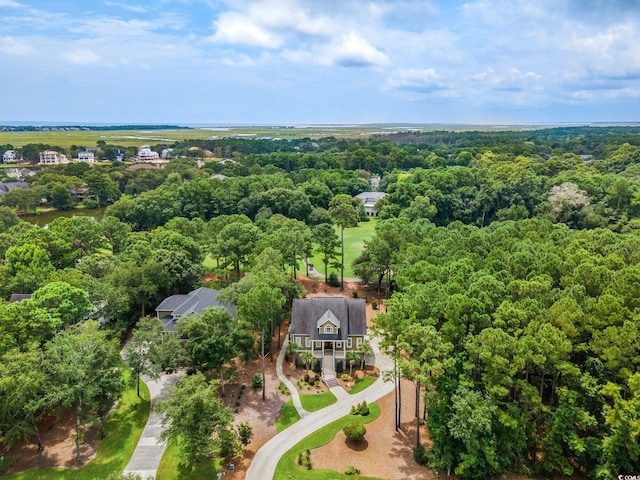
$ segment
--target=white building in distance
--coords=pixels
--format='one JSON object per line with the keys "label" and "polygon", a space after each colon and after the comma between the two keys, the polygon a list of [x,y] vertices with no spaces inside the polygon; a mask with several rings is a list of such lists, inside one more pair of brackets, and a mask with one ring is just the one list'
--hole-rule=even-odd
{"label": "white building in distance", "polygon": [[136,161],[140,163],[151,163],[158,162],[160,158],[159,154],[151,149],[149,145],[142,145],[139,149],[137,154]]}
{"label": "white building in distance", "polygon": [[60,153],[55,151],[47,151],[40,152],[40,164],[45,165],[65,164],[69,162],[65,154]]}
{"label": "white building in distance", "polygon": [[7,150],[3,155],[3,163],[16,163],[20,160],[19,159],[17,152],[14,150]]}
{"label": "white building in distance", "polygon": [[386,196],[386,193],[382,192],[363,192],[355,196],[355,198],[360,200],[363,204],[367,216],[378,216],[378,209],[375,207],[378,201]]}
{"label": "white building in distance", "polygon": [[89,151],[83,151],[78,153],[78,161],[81,162],[94,163],[95,161],[95,156],[93,152]]}

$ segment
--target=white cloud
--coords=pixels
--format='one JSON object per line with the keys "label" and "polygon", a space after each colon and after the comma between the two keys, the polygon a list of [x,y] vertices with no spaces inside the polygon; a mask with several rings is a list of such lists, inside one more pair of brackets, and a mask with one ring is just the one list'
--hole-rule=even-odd
{"label": "white cloud", "polygon": [[108,6],[119,8],[136,13],[145,13],[148,11],[146,7],[136,5],[132,5],[121,3],[108,1],[104,1],[104,4]]}
{"label": "white cloud", "polygon": [[100,62],[100,57],[96,53],[91,50],[84,48],[81,48],[68,51],[63,54],[63,58],[67,61],[74,64],[83,65],[91,65]]}
{"label": "white cloud", "polygon": [[0,52],[6,53],[6,54],[19,56],[24,55],[30,52],[30,48],[24,43],[17,40],[10,36],[7,36],[0,38]]}
{"label": "white cloud", "polygon": [[357,33],[353,32],[341,37],[340,42],[332,45],[328,49],[328,53],[333,63],[342,66],[386,66],[391,63],[388,57],[370,44],[361,36]]}
{"label": "white cloud", "polygon": [[281,46],[282,40],[280,36],[245,18],[241,15],[235,12],[230,12],[220,16],[220,17],[215,23],[217,28],[215,34],[207,39],[215,43],[235,44],[253,46],[273,49]]}
{"label": "white cloud", "polygon": [[4,7],[11,8],[22,8],[26,6],[22,4],[13,0],[0,0],[0,8]]}

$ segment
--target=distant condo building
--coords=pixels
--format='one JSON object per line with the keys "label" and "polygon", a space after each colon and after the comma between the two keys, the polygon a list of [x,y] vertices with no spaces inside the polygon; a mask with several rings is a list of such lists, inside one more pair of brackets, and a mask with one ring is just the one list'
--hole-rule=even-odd
{"label": "distant condo building", "polygon": [[139,148],[138,153],[136,160],[137,162],[146,163],[158,162],[160,158],[159,153],[152,151],[149,145],[144,145]]}
{"label": "distant condo building", "polygon": [[83,151],[78,153],[78,161],[81,162],[94,163],[95,161],[95,156],[93,152],[89,151]]}
{"label": "distant condo building", "polygon": [[3,155],[3,163],[16,163],[20,160],[19,159],[17,152],[14,150],[7,150]]}
{"label": "distant condo building", "polygon": [[55,151],[44,151],[40,153],[40,164],[46,165],[63,164],[69,163],[69,162],[65,154],[60,153]]}

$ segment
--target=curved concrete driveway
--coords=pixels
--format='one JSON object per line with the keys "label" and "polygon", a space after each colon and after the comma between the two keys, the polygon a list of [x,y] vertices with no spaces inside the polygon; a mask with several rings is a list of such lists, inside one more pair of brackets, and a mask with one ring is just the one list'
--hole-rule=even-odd
{"label": "curved concrete driveway", "polygon": [[169,388],[176,384],[179,379],[184,375],[183,371],[169,375],[165,374],[161,374],[158,380],[152,380],[148,377],[143,375],[142,378],[149,388],[151,404],[151,411],[146,425],[142,433],[135,450],[123,473],[124,474],[138,474],[143,480],[154,479],[166,446],[166,442],[160,442],[159,437],[162,431],[162,426],[161,421],[154,411],[153,407],[156,401],[163,398],[167,395]]}
{"label": "curved concrete driveway", "polygon": [[[340,395],[336,403],[313,413],[309,413],[303,418],[267,442],[256,454],[247,472],[245,480],[261,480],[272,479],[275,473],[276,467],[281,457],[289,450],[299,442],[315,431],[336,420],[350,413],[351,406],[366,400],[369,404],[393,391],[395,385],[391,382],[383,382],[382,375],[370,387],[363,391],[353,395]],[[381,371],[393,368],[391,360],[380,354],[377,346],[372,344],[376,358],[375,364]]]}

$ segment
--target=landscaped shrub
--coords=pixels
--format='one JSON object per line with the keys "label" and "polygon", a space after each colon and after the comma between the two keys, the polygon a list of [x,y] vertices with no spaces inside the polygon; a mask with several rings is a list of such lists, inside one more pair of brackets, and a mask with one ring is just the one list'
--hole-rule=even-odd
{"label": "landscaped shrub", "polygon": [[341,374],[344,370],[343,361],[341,360],[336,363],[336,373]]}
{"label": "landscaped shrub", "polygon": [[370,411],[369,407],[365,399],[364,401],[355,406],[352,406],[350,412],[353,415],[358,415],[365,416],[369,415]]}
{"label": "landscaped shrub", "polygon": [[350,466],[349,465],[345,471],[345,474],[351,476],[359,475],[361,473],[359,469],[351,465]]}
{"label": "landscaped shrub", "polygon": [[413,456],[415,461],[420,465],[427,465],[428,461],[428,456],[426,452],[424,447],[421,445],[417,445],[413,450]]}
{"label": "landscaped shrub", "polygon": [[343,373],[341,376],[341,380],[345,382],[349,381],[351,378],[348,373]]}
{"label": "landscaped shrub", "polygon": [[352,293],[352,297],[354,298],[358,298],[358,294],[357,290],[353,290]]}
{"label": "landscaped shrub", "polygon": [[278,386],[278,390],[283,394],[286,395],[290,395],[290,392],[288,388],[285,384],[285,383],[281,381]]}
{"label": "landscaped shrub", "polygon": [[263,386],[263,382],[262,377],[260,373],[256,373],[253,378],[252,381],[253,388],[257,390],[257,389],[261,389]]}
{"label": "landscaped shrub", "polygon": [[307,451],[301,452],[299,454],[297,460],[298,465],[299,465],[306,468],[311,471],[312,467],[312,466],[310,454],[310,450],[305,450]]}
{"label": "landscaped shrub", "polygon": [[366,428],[359,422],[355,421],[346,425],[343,429],[345,435],[349,441],[355,442],[359,441],[363,439],[366,433]]}
{"label": "landscaped shrub", "polygon": [[252,435],[252,426],[247,423],[240,423],[237,428],[240,440],[243,446],[247,446],[250,442]]}
{"label": "landscaped shrub", "polygon": [[302,378],[304,378],[304,382],[308,384],[309,384],[310,377],[308,373],[305,373],[304,377]]}
{"label": "landscaped shrub", "polygon": [[333,272],[329,275],[327,284],[333,287],[340,287],[341,285],[340,280],[337,275]]}
{"label": "landscaped shrub", "polygon": [[319,360],[317,359],[316,359],[313,365],[313,371],[317,374],[319,374],[321,371],[321,364]]}
{"label": "landscaped shrub", "polygon": [[371,303],[372,308],[375,310],[377,310],[378,304],[376,300],[373,300]]}

